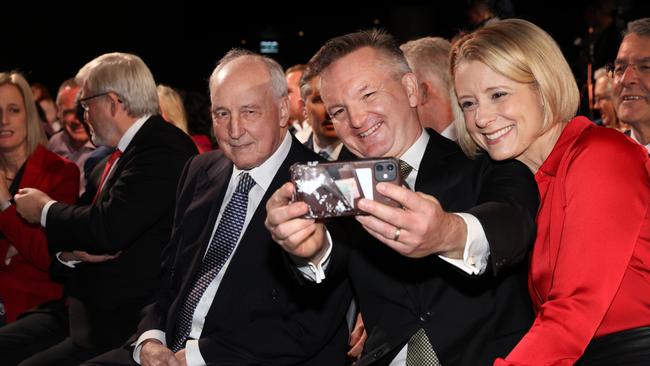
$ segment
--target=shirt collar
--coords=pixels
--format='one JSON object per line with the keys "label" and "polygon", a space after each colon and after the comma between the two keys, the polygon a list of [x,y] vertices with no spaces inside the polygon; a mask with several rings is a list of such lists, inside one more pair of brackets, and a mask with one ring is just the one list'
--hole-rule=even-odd
{"label": "shirt collar", "polygon": [[399,158],[407,163],[417,172],[419,169],[420,164],[429,141],[430,137],[426,130],[422,129],[420,135],[413,145]]}
{"label": "shirt collar", "polygon": [[[638,139],[635,135],[634,130],[631,130],[630,133],[630,137],[636,142],[640,144],[641,144]],[[645,147],[648,151],[650,154],[650,144],[645,145]]]}
{"label": "shirt collar", "polygon": [[[260,165],[252,169],[247,171],[257,184],[266,192],[272,180],[289,153],[292,143],[291,134],[285,131],[285,135],[283,141],[273,154]],[[244,171],[239,169],[235,166],[233,166],[233,172],[231,178],[231,182],[235,182],[235,179],[240,173]]]}
{"label": "shirt collar", "polygon": [[152,116],[146,113],[145,115],[136,120],[127,130],[119,141],[117,147],[120,151],[124,152],[132,140],[135,135],[146,121]]}

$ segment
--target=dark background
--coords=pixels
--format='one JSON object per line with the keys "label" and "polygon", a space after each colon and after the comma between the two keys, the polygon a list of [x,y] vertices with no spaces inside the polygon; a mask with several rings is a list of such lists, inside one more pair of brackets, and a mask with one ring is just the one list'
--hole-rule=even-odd
{"label": "dark background", "polygon": [[[279,41],[279,54],[271,55],[285,67],[306,62],[326,39],[355,30],[376,27],[385,28],[401,42],[429,35],[450,38],[467,25],[468,0],[453,1],[347,2],[339,1],[267,2],[261,6],[244,1],[227,3],[207,1],[200,3],[191,1],[148,3],[117,1],[36,3],[24,1],[0,6],[0,33],[2,37],[0,48],[0,71],[18,70],[24,73],[30,82],[43,82],[54,96],[60,82],[75,75],[80,67],[102,53],[116,51],[135,53],[142,57],[151,69],[157,81],[180,89],[207,92],[206,81],[217,60],[231,47],[243,47],[258,51],[261,39]],[[548,31],[557,41],[573,67],[579,82],[585,79],[590,39],[587,33],[590,24],[596,23],[603,1],[551,1],[497,0],[491,2],[507,9],[505,17],[514,16],[530,20]],[[608,1],[621,29],[628,20],[650,15],[650,1],[621,0]],[[612,61],[619,44],[610,44],[605,53],[610,55],[599,58]]]}

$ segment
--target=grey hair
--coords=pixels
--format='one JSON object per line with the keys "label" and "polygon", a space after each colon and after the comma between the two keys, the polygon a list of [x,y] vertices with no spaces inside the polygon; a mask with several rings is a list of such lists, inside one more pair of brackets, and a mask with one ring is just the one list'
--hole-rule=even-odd
{"label": "grey hair", "polygon": [[224,57],[219,60],[209,79],[209,86],[211,91],[213,89],[217,74],[222,70],[225,65],[234,60],[241,57],[249,57],[262,62],[266,67],[269,73],[271,86],[274,97],[278,99],[288,96],[288,88],[284,72],[281,66],[274,60],[266,56],[260,55],[251,51],[242,49],[235,49],[230,50]]}
{"label": "grey hair", "polygon": [[606,82],[606,90],[608,94],[612,94],[613,85],[613,81],[609,76],[605,67],[601,67],[594,72],[594,81],[597,82],[600,78],[605,78]]}
{"label": "grey hair", "polygon": [[154,76],[140,57],[132,54],[115,52],[101,55],[88,63],[79,70],[76,77],[77,82],[84,86],[85,91],[91,94],[114,92],[119,96],[126,110],[131,117],[139,117],[146,114],[158,114],[160,109]]}
{"label": "grey hair", "polygon": [[639,36],[646,37],[650,37],[650,17],[644,18],[639,19],[629,22],[626,29],[623,34],[625,36],[629,34],[635,34]]}

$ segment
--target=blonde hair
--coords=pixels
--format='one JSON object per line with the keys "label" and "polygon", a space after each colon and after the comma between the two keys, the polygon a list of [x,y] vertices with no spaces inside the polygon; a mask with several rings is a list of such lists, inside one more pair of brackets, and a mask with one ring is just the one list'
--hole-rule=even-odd
{"label": "blonde hair", "polygon": [[[460,63],[468,61],[479,61],[498,73],[518,83],[529,84],[537,90],[542,100],[544,119],[542,131],[546,131],[554,125],[571,119],[576,115],[579,104],[579,90],[570,68],[559,47],[549,34],[530,22],[520,19],[508,19],[491,23],[463,37],[453,46],[450,57],[450,69],[452,77],[455,78],[455,71]],[[459,143],[467,155],[474,156],[479,148],[469,135],[463,118],[457,125]]]}
{"label": "blonde hair", "polygon": [[156,87],[160,105],[161,113],[167,121],[173,124],[187,134],[188,132],[188,125],[187,116],[181,96],[175,90],[168,86],[160,84]]}
{"label": "blonde hair", "polygon": [[19,90],[23,97],[26,114],[27,123],[26,152],[26,156],[30,156],[35,151],[39,144],[45,144],[47,140],[41,124],[35,104],[35,102],[31,88],[27,81],[20,73],[14,72],[4,72],[0,74],[0,85],[8,84],[13,85]]}

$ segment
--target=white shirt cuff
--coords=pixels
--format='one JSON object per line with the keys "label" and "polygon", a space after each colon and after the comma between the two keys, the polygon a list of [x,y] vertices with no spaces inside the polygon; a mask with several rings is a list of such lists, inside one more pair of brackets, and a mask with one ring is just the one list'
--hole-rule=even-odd
{"label": "white shirt cuff", "polygon": [[72,261],[65,261],[60,258],[60,256],[62,252],[58,252],[55,254],[58,261],[64,265],[71,268],[75,268],[75,265],[80,263],[83,261],[70,260]]}
{"label": "white shirt cuff", "polygon": [[467,273],[476,275],[484,273],[486,269],[489,255],[489,245],[485,233],[479,220],[473,215],[465,213],[454,213],[463,219],[467,228],[467,237],[462,260],[449,258],[442,256],[438,256],[442,259],[462,270]]}
{"label": "white shirt cuff", "polygon": [[186,362],[187,366],[202,366],[207,364],[203,358],[200,352],[198,340],[187,340],[185,348],[185,354]]}
{"label": "white shirt cuff", "polygon": [[46,227],[46,222],[47,214],[51,205],[52,205],[58,201],[53,200],[49,200],[44,206],[41,213],[41,217],[40,222],[42,227]]}
{"label": "white shirt cuff", "polygon": [[166,346],[165,332],[160,330],[154,329],[145,332],[139,337],[135,343],[135,348],[133,354],[133,358],[136,363],[140,364],[140,354],[142,347],[142,343],[146,340],[151,339],[155,339],[159,341]]}
{"label": "white shirt cuff", "polygon": [[306,261],[300,257],[291,256],[292,259],[297,266],[298,270],[302,273],[304,277],[312,281],[312,282],[321,283],[325,278],[325,271],[329,263],[332,247],[332,240],[329,232],[325,228],[326,238],[327,242],[326,243],[327,247],[326,252],[320,262],[315,264],[311,262]]}

